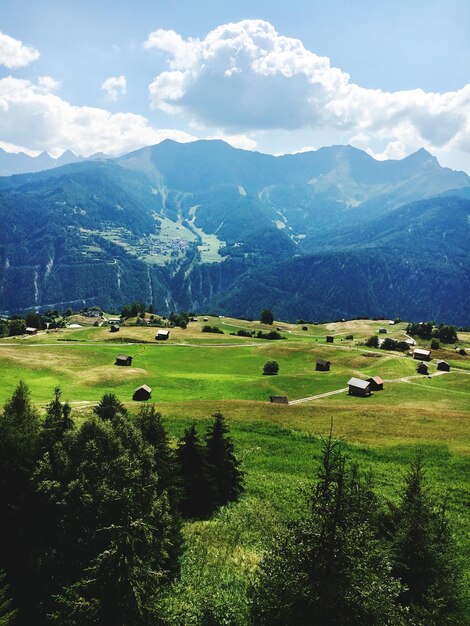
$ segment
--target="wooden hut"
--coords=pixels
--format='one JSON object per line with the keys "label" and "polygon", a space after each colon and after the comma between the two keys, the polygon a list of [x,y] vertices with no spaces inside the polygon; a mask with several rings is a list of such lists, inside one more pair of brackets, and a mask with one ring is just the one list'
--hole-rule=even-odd
{"label": "wooden hut", "polygon": [[387,334],[388,332],[389,331],[385,328],[379,328],[378,332],[382,334]]}
{"label": "wooden hut", "polygon": [[383,390],[384,384],[384,383],[383,379],[379,376],[374,376],[368,379],[369,384],[370,382],[370,387],[372,391],[376,391]]}
{"label": "wooden hut", "polygon": [[136,401],[141,401],[148,400],[151,396],[152,390],[148,385],[144,384],[135,389],[132,399]]}
{"label": "wooden hut", "polygon": [[119,366],[131,366],[132,364],[132,356],[124,355],[125,354],[121,354],[116,357],[116,359],[115,364]]}
{"label": "wooden hut", "polygon": [[352,377],[348,382],[349,391],[347,392],[351,395],[362,397],[366,397],[371,395],[371,385],[369,381],[356,378],[357,377]]}
{"label": "wooden hut", "polygon": [[431,359],[431,354],[430,350],[419,349],[415,349],[413,353],[413,357],[420,360],[425,361],[430,361]]}
{"label": "wooden hut", "polygon": [[441,359],[436,361],[437,367],[438,370],[443,371],[450,371],[450,365],[445,360],[441,360]]}
{"label": "wooden hut", "polygon": [[335,342],[334,341],[334,336],[330,335],[327,335],[326,338],[326,342],[331,343]]}
{"label": "wooden hut", "polygon": [[155,338],[157,340],[166,340],[168,339],[170,335],[170,331],[169,330],[165,330],[161,329],[159,330],[158,330],[156,335]]}
{"label": "wooden hut", "polygon": [[428,375],[428,366],[426,363],[422,362],[420,362],[417,368],[417,373],[425,375]]}
{"label": "wooden hut", "polygon": [[320,359],[319,358],[316,362],[316,371],[330,371],[330,368],[331,362],[326,360]]}
{"label": "wooden hut", "polygon": [[121,331],[119,325],[115,324],[114,324],[110,326],[110,332],[112,333]]}
{"label": "wooden hut", "polygon": [[29,335],[35,335],[38,333],[38,329],[33,327],[28,327],[25,329],[25,333]]}
{"label": "wooden hut", "polygon": [[270,401],[271,403],[280,404],[285,404],[285,405],[289,404],[287,396],[279,395],[274,395],[270,396]]}

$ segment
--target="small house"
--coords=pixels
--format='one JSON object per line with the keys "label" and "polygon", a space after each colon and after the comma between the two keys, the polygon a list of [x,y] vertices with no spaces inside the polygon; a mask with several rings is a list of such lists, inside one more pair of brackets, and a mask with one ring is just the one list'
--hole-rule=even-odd
{"label": "small house", "polygon": [[25,329],[25,333],[28,335],[37,335],[38,331],[38,329],[33,327],[28,327]]}
{"label": "small house", "polygon": [[395,321],[391,320],[389,321],[389,325],[395,325]]}
{"label": "small house", "polygon": [[110,326],[110,332],[112,333],[121,331],[119,325],[114,324]]}
{"label": "small house", "polygon": [[407,338],[405,341],[406,344],[410,346],[414,346],[416,345],[416,341],[412,338]]}
{"label": "small house", "polygon": [[417,373],[425,375],[428,375],[428,366],[426,363],[422,362],[420,362],[417,368]]}
{"label": "small house", "polygon": [[203,320],[205,322],[207,322],[208,321],[208,317],[204,317]]}
{"label": "small house", "polygon": [[155,338],[157,340],[166,340],[168,339],[170,335],[170,331],[169,330],[165,330],[161,329],[159,330],[158,330],[156,335]]}
{"label": "small house", "polygon": [[319,358],[316,362],[316,371],[330,371],[330,368],[331,362],[326,360],[320,359]]}
{"label": "small house", "polygon": [[369,381],[356,378],[357,377],[352,377],[348,382],[349,391],[347,392],[351,395],[362,397],[366,397],[371,395],[371,385]]}
{"label": "small house", "polygon": [[139,387],[135,389],[133,396],[133,400],[138,401],[143,401],[148,400],[151,396],[152,390],[148,385],[144,384]]}
{"label": "small house", "polygon": [[438,370],[443,371],[450,371],[450,365],[445,360],[441,360],[441,359],[436,361],[437,367]]}
{"label": "small house", "polygon": [[331,343],[335,342],[334,341],[334,336],[330,335],[327,335],[326,338],[326,342]]}
{"label": "small house", "polygon": [[132,356],[125,355],[121,354],[116,357],[116,359],[115,364],[121,366],[131,366],[132,364]]}
{"label": "small house", "polygon": [[370,382],[370,387],[372,391],[376,391],[383,390],[384,384],[384,383],[383,379],[379,376],[374,376],[368,379],[369,384]]}
{"label": "small house", "polygon": [[270,396],[270,401],[271,403],[280,404],[285,404],[285,405],[289,404],[287,396],[279,395],[274,395]]}
{"label": "small house", "polygon": [[415,349],[413,353],[413,358],[425,361],[430,361],[431,359],[431,354],[430,350],[419,349]]}
{"label": "small house", "polygon": [[379,328],[378,332],[382,334],[387,334],[388,332],[389,331],[385,328]]}

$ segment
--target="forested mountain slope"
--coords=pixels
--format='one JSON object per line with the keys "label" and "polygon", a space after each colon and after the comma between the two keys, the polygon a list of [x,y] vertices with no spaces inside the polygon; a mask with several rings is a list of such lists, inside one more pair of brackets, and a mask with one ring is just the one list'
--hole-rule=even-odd
{"label": "forested mountain slope", "polygon": [[15,311],[33,307],[90,304],[114,307],[133,300],[152,301],[160,311],[210,308],[239,315],[256,315],[260,307],[271,306],[278,317],[323,319],[356,315],[402,315],[411,319],[435,317],[453,323],[468,323],[470,259],[470,179],[466,174],[441,167],[433,156],[422,150],[400,161],[376,161],[365,153],[349,146],[334,146],[313,152],[279,157],[235,149],[220,141],[201,141],[185,144],[166,141],[112,160],[90,160],[36,173],[0,178],[0,311]]}

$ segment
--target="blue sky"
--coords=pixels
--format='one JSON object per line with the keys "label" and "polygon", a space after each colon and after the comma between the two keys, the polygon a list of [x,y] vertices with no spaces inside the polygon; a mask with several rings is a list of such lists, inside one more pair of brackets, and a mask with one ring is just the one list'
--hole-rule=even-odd
{"label": "blue sky", "polygon": [[348,142],[379,158],[400,158],[424,146],[448,166],[470,171],[470,7],[468,0],[356,0],[226,1],[94,0],[0,0],[0,147],[9,150],[48,151],[55,155],[66,149],[86,155],[99,151],[117,154],[170,137],[181,141],[210,137],[225,138],[235,146],[277,154]]}

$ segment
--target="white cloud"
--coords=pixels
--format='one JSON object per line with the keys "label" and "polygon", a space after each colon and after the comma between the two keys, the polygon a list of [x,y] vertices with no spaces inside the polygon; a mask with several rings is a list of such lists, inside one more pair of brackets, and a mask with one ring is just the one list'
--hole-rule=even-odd
{"label": "white cloud", "polygon": [[209,140],[214,139],[218,140],[222,140],[231,145],[232,147],[244,150],[255,150],[257,143],[255,140],[247,135],[242,134],[236,135],[228,135],[221,132],[216,134],[205,137],[205,139]]}
{"label": "white cloud", "polygon": [[118,95],[126,95],[127,84],[125,76],[122,75],[117,77],[113,76],[108,78],[102,83],[101,88],[103,90],[107,93],[108,98],[113,101],[117,101]]}
{"label": "white cloud", "polygon": [[306,49],[301,41],[278,34],[270,23],[260,20],[245,20],[240,22],[222,25],[211,31],[203,40],[193,39],[185,40],[174,31],[157,30],[151,33],[144,45],[147,49],[158,49],[169,56],[169,70],[159,73],[149,86],[151,106],[173,114],[186,114],[193,126],[223,129],[224,133],[231,135],[267,129],[330,129],[350,139],[360,137],[365,148],[378,141],[384,147],[376,153],[382,157],[403,155],[422,146],[435,151],[470,151],[470,84],[455,92],[431,93],[419,89],[395,92],[364,88],[351,82],[347,73],[331,65],[330,60]]}
{"label": "white cloud", "polygon": [[4,145],[23,146],[29,151],[44,150],[56,155],[68,149],[84,156],[100,151],[110,154],[118,154],[162,141],[167,138],[182,142],[193,141],[195,137],[182,131],[170,129],[154,129],[145,117],[130,113],[112,113],[105,109],[75,106],[57,96],[47,89],[56,86],[49,81],[34,83],[28,80],[21,80],[10,76],[0,80],[0,137]]}
{"label": "white cloud", "polygon": [[25,66],[38,59],[40,55],[38,51],[31,47],[24,44],[19,40],[15,39],[10,36],[0,32],[0,64],[8,68],[16,68]]}

